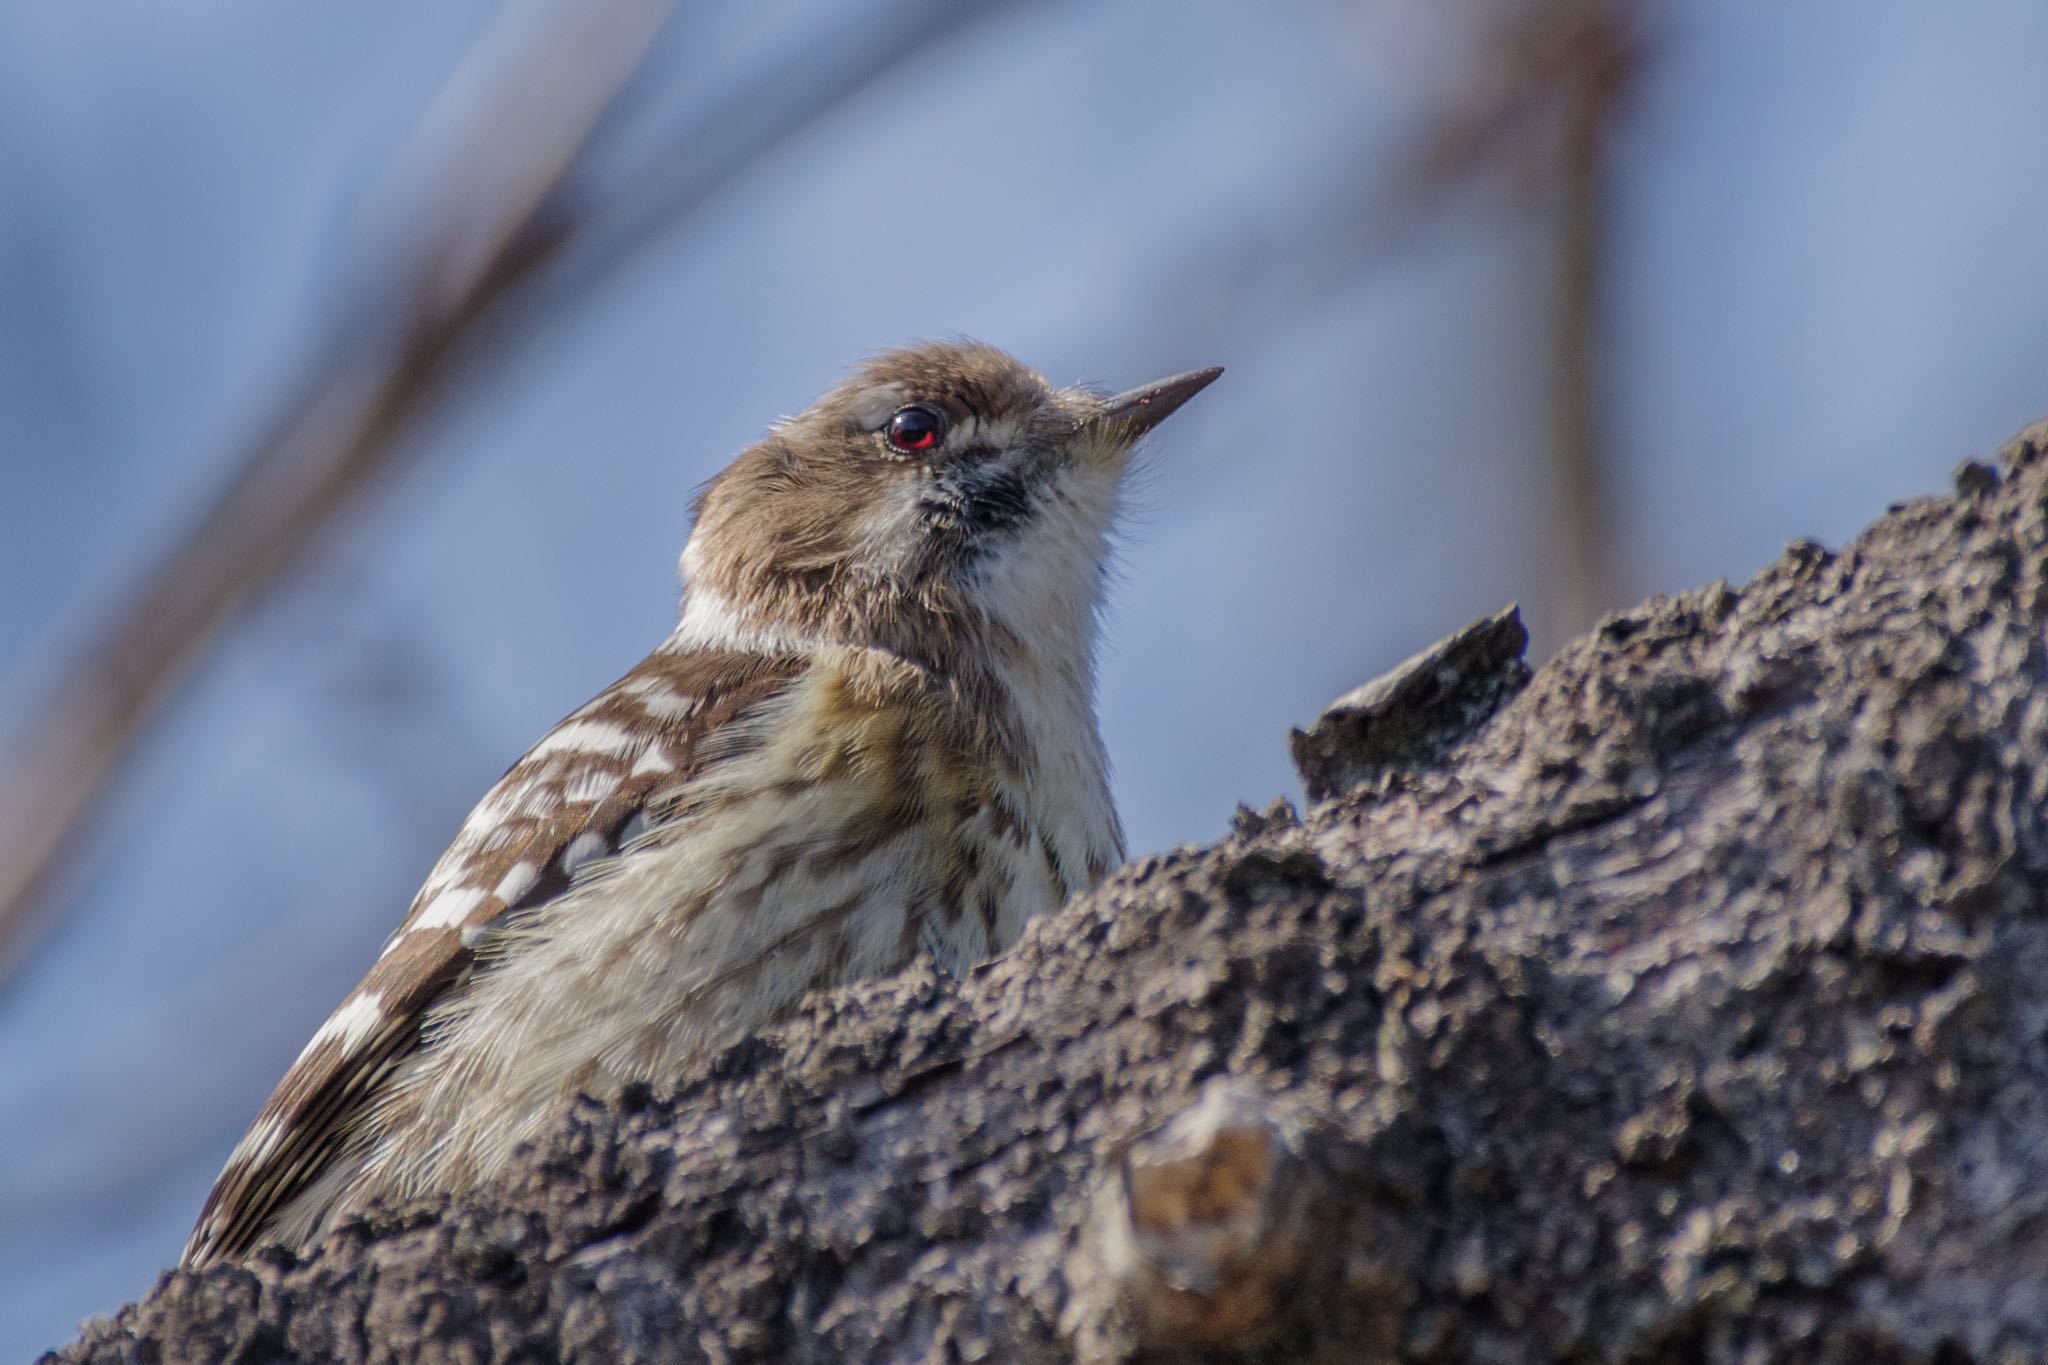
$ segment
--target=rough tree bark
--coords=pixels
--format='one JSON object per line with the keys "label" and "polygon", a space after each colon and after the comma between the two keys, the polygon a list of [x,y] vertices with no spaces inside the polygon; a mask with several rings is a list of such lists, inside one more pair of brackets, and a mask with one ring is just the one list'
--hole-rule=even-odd
{"label": "rough tree bark", "polygon": [[312,1255],[176,1274],[58,1355],[62,1361],[1238,1359],[1324,1361],[2004,1360],[2048,1355],[2048,423],[2008,447],[2003,472],[1966,464],[1953,497],[1903,503],[1840,554],[1802,542],[1740,590],[1718,584],[1616,615],[1528,678],[1512,619],[1488,621],[1342,704],[1296,743],[1318,805],[1249,814],[1216,846],[1143,859],[1035,929],[1019,949],[956,983],[917,971],[824,998],[667,1095],[582,1104],[484,1204],[413,1208],[347,1227]]}

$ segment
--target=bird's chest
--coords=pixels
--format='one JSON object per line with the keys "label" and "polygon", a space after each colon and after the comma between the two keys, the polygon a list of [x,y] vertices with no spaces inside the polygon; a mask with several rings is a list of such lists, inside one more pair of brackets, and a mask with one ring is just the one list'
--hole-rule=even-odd
{"label": "bird's chest", "polygon": [[631,862],[655,921],[672,926],[662,941],[692,942],[691,972],[715,962],[759,962],[818,984],[892,970],[921,949],[955,972],[1013,945],[1030,919],[1054,909],[1121,861],[1121,841],[1089,699],[1038,687],[973,696],[909,669],[870,674],[871,660],[820,666],[756,727],[757,746],[693,783],[680,805],[690,811]]}
{"label": "bird's chest", "polygon": [[[1122,852],[1091,716],[1042,716],[1040,728],[970,726],[929,689],[820,665],[738,735],[739,747],[669,794],[666,818],[533,915],[501,931],[494,963],[432,1029],[437,1041],[414,1066],[420,1102],[478,1118],[475,1133],[451,1137],[448,1151],[488,1164],[470,1148],[487,1134],[526,1135],[526,1122],[578,1087],[673,1076],[713,1048],[782,1017],[805,992],[899,969],[921,950],[954,974],[1013,944],[1031,918],[1050,911],[1112,867]],[[483,1090],[496,1097],[481,1109],[469,1098]]]}
{"label": "bird's chest", "polygon": [[948,967],[962,967],[1014,944],[1031,918],[1051,911],[1098,880],[1123,859],[1122,835],[1109,792],[1106,763],[1089,699],[1025,694],[1013,702],[1017,722],[1009,743],[972,757],[982,792],[953,833],[964,884],[959,893],[943,898],[939,922],[925,943]]}

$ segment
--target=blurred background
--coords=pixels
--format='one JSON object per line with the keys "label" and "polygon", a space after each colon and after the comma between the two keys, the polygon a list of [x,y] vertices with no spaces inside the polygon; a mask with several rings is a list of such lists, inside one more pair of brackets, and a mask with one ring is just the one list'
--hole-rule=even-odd
{"label": "blurred background", "polygon": [[589,0],[350,4],[19,0],[0,9],[0,1359],[23,1359],[140,1292],[174,1259],[209,1181],[277,1076],[368,961],[470,803],[549,724],[626,668],[670,626],[690,491],[877,346],[962,332],[1005,346],[1052,377],[1120,386],[1214,362],[1229,376],[1161,430],[1127,528],[1101,677],[1101,713],[1134,852],[1218,835],[1235,805],[1295,793],[1283,736],[1334,696],[1477,615],[1519,598],[1543,652],[1640,596],[1753,573],[1791,536],[1834,542],[2048,411],[2048,146],[2038,108],[2048,9],[2031,0],[1274,0],[1265,4],[1052,0]]}

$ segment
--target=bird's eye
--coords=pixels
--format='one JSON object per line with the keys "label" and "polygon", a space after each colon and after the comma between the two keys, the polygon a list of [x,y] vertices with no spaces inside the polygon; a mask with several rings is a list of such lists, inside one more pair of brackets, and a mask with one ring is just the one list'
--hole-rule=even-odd
{"label": "bird's eye", "polygon": [[925,406],[909,406],[898,411],[891,419],[886,429],[886,440],[893,450],[903,453],[916,453],[930,450],[937,446],[943,433],[944,419],[940,414]]}

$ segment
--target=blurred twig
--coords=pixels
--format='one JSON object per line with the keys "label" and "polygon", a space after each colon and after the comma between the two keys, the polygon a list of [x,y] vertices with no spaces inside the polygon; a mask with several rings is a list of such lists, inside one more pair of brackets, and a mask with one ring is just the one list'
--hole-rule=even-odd
{"label": "blurred twig", "polygon": [[[574,196],[602,198],[602,212],[583,214],[584,230],[530,296],[536,308],[552,309],[568,298],[588,295],[669,237],[687,219],[769,155],[871,89],[895,79],[910,83],[909,65],[922,55],[1019,0],[902,0],[888,7],[846,6],[834,22],[813,25],[795,42],[786,58],[735,91],[669,139],[630,175],[612,177],[600,188],[573,177],[568,187]],[[849,205],[849,212],[865,211],[865,205]]]}
{"label": "blurred twig", "polygon": [[901,61],[997,6],[998,0],[905,3],[820,35],[799,57],[699,121],[629,182],[634,190],[600,215],[589,191],[589,137],[615,101],[670,9],[673,0],[562,1],[546,8],[512,7],[457,74],[396,177],[425,206],[401,248],[359,297],[216,499],[117,611],[41,713],[31,718],[0,777],[0,979],[23,958],[35,907],[121,763],[221,630],[405,452],[403,437],[501,328],[490,326],[516,306],[557,305],[597,280],[786,140],[852,98]]}
{"label": "blurred twig", "polygon": [[1612,475],[1603,430],[1602,371],[1612,198],[1611,146],[1647,57],[1641,29],[1645,0],[1512,0],[1495,17],[1492,42],[1459,104],[1448,113],[1420,157],[1421,182],[1430,189],[1483,172],[1504,177],[1520,190],[1555,196],[1558,218],[1549,334],[1551,458],[1555,532],[1561,568],[1547,624],[1555,639],[1577,634],[1620,600],[1611,501]]}
{"label": "blurred twig", "polygon": [[[32,909],[119,762],[229,619],[394,460],[400,432],[441,388],[487,313],[559,247],[563,231],[541,210],[640,58],[668,10],[668,0],[606,0],[600,6],[508,9],[461,68],[409,153],[409,172],[434,190],[411,233],[412,249],[389,265],[392,299],[366,290],[365,303],[341,316],[303,379],[237,465],[223,490],[104,625],[99,640],[27,727],[0,780],[0,966],[19,961]],[[451,119],[490,141],[491,154],[468,156],[448,134]],[[373,308],[388,301],[401,310],[394,325],[382,325]],[[524,50],[496,70],[485,65],[513,44]]]}
{"label": "blurred twig", "polygon": [[1566,571],[1556,628],[1564,639],[1578,633],[1621,602],[1622,593],[1615,564],[1616,528],[1611,501],[1614,474],[1604,438],[1603,367],[1612,203],[1609,146],[1639,54],[1627,7],[1609,0],[1571,0],[1559,21],[1575,56],[1561,89],[1556,174],[1561,194],[1552,360],[1553,460],[1557,493],[1557,533]]}

